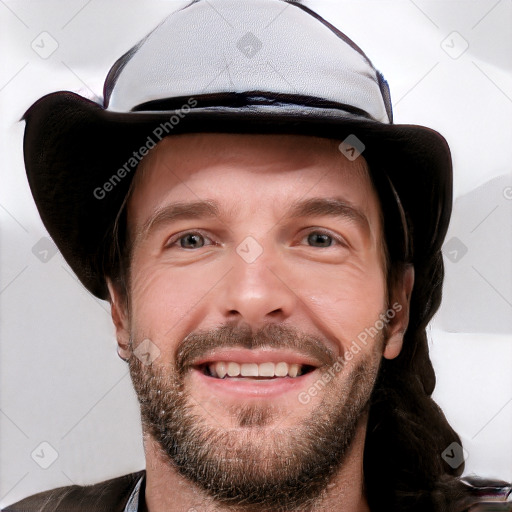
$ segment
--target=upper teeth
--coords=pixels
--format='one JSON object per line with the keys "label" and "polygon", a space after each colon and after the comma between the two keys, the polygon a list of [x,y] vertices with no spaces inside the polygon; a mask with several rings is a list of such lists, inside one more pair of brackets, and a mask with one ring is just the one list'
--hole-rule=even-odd
{"label": "upper teeth", "polygon": [[287,377],[296,377],[302,373],[302,365],[296,364],[289,364],[285,362],[273,363],[274,362],[256,363],[244,363],[240,364],[235,362],[216,362],[208,365],[209,372],[212,376],[220,378],[231,377]]}

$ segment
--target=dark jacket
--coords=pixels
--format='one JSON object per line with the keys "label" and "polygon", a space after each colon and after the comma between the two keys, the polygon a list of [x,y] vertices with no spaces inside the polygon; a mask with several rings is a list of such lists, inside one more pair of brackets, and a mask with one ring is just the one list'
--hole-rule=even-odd
{"label": "dark jacket", "polygon": [[[146,472],[141,471],[92,485],[88,486],[73,485],[39,493],[24,499],[5,508],[2,512],[123,512],[128,500],[138,481]],[[475,505],[471,506],[467,512],[512,512],[512,487],[504,482],[496,482],[475,478],[465,479],[469,494],[475,498]]]}
{"label": "dark jacket", "polygon": [[2,512],[123,512],[127,502],[137,482],[146,472],[140,471],[93,485],[85,486],[74,485],[59,488],[49,491],[42,492],[26,498],[3,509]]}

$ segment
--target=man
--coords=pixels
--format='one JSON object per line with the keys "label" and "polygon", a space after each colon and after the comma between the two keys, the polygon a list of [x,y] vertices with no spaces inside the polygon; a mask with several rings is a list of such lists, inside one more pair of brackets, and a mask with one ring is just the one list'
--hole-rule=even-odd
{"label": "man", "polygon": [[[443,275],[441,248],[451,212],[451,158],[443,137],[425,127],[393,125],[388,85],[357,46],[313,12],[297,4],[271,0],[213,3],[201,0],[172,15],[114,66],[106,79],[104,108],[71,93],[55,93],[40,100],[26,113],[25,156],[29,182],[42,218],[62,253],[84,285],[96,296],[110,301],[120,356],[128,362],[143,420],[147,470],[85,488],[75,486],[35,495],[6,510],[290,511],[467,510],[484,494],[494,494],[503,511],[512,509],[504,500],[511,489],[499,484],[476,486],[457,478],[464,466],[449,466],[441,454],[460,440],[431,398],[435,377],[428,355],[425,327],[439,305]],[[300,26],[301,38],[291,37]]]}

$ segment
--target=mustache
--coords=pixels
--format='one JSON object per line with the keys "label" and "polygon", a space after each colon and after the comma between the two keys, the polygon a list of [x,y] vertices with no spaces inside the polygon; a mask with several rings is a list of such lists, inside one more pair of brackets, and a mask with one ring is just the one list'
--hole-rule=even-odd
{"label": "mustache", "polygon": [[218,349],[233,348],[258,349],[266,348],[279,349],[287,349],[318,360],[322,366],[331,366],[338,360],[337,355],[326,343],[324,339],[315,335],[306,334],[291,326],[280,324],[270,323],[255,331],[247,324],[241,325],[231,323],[209,330],[192,332],[181,341],[175,352],[175,362],[177,373],[182,376],[193,366],[195,361],[206,356],[212,351]]}

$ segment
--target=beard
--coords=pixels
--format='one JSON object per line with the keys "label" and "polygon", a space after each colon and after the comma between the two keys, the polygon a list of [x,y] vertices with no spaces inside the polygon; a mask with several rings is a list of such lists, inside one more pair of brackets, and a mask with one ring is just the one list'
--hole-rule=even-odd
{"label": "beard", "polygon": [[[313,355],[323,362],[320,372],[340,361],[321,339],[305,335],[288,326],[270,323],[254,334],[249,327],[228,324],[210,331],[193,333],[185,338],[177,348],[173,365],[164,366],[156,361],[146,366],[132,353],[129,362],[130,373],[140,404],[144,432],[155,440],[172,467],[201,490],[208,497],[228,509],[240,511],[291,512],[307,511],[320,501],[332,478],[341,468],[354,439],[360,421],[367,416],[369,402],[379,366],[383,336],[374,340],[375,348],[355,365],[342,367],[343,380],[337,375],[323,387],[321,398],[307,416],[291,427],[280,427],[284,412],[271,404],[242,404],[225,409],[234,420],[237,428],[228,429],[213,421],[206,421],[204,411],[187,390],[186,377],[193,360],[215,348],[234,347],[253,348],[294,348]],[[297,400],[297,408],[304,406]]]}

